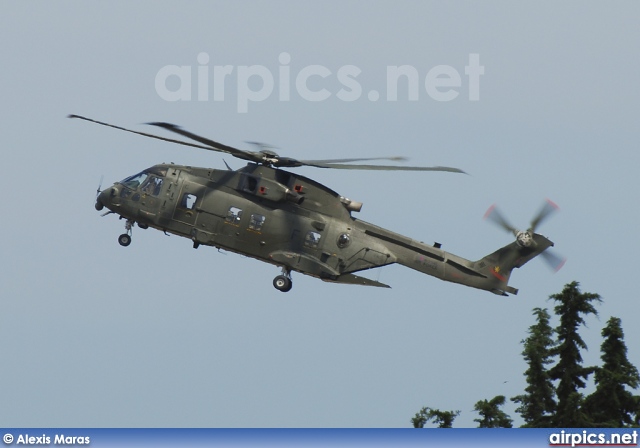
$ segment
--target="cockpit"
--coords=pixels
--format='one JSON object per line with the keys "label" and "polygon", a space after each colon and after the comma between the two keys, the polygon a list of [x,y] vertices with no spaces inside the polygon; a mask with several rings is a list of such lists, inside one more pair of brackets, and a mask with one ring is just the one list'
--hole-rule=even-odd
{"label": "cockpit", "polygon": [[121,192],[121,197],[128,197],[133,191],[138,191],[143,194],[154,196],[158,196],[161,191],[164,177],[166,176],[166,170],[163,170],[155,168],[151,168],[144,171],[126,178],[120,182],[124,187]]}

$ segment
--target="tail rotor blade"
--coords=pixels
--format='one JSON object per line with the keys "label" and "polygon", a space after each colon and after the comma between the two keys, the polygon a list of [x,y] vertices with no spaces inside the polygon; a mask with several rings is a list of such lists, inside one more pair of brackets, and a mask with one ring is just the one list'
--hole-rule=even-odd
{"label": "tail rotor blade", "polygon": [[498,210],[494,203],[487,211],[484,216],[484,219],[492,222],[507,231],[517,236],[518,230],[510,224]]}
{"label": "tail rotor blade", "polygon": [[542,258],[546,263],[554,272],[558,272],[564,265],[567,258],[561,257],[548,249],[541,253]]}
{"label": "tail rotor blade", "polygon": [[552,200],[547,199],[545,203],[533,220],[532,220],[530,229],[533,233],[538,226],[552,214],[559,209],[558,205],[551,201]]}

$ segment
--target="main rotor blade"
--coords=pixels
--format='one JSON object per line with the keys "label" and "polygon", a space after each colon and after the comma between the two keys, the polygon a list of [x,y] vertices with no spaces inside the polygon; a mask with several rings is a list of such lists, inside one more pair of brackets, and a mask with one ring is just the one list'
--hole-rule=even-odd
{"label": "main rotor blade", "polygon": [[541,253],[541,255],[546,263],[554,272],[558,272],[564,265],[567,258],[561,257],[548,249]]}
{"label": "main rotor blade", "polygon": [[198,145],[191,143],[173,139],[162,137],[155,135],[137,131],[132,130],[118,126],[77,115],[71,114],[67,118],[76,118],[91,122],[105,126],[110,127],[132,133],[156,139],[160,140],[179,144],[187,146],[194,147],[202,149],[212,150],[212,148],[207,146]]}
{"label": "main rotor blade", "polygon": [[484,219],[492,222],[507,231],[512,233],[517,236],[518,230],[510,224],[498,210],[494,203],[487,211],[484,216]]}
{"label": "main rotor blade", "polygon": [[459,173],[467,174],[465,172],[457,168],[439,166],[431,167],[400,166],[390,165],[352,165],[332,163],[307,163],[303,162],[304,165],[321,168],[343,169],[348,170],[373,170],[396,171],[435,171]]}
{"label": "main rotor blade", "polygon": [[147,137],[192,147],[225,153],[229,154],[240,159],[276,167],[291,167],[310,166],[320,168],[326,168],[352,170],[376,170],[399,171],[434,171],[460,173],[467,174],[458,168],[440,166],[430,167],[399,166],[389,165],[364,165],[358,164],[352,165],[342,164],[342,162],[377,160],[383,160],[402,161],[407,159],[400,157],[355,158],[316,160],[298,160],[294,158],[279,156],[272,152],[264,149],[259,152],[246,151],[220,143],[185,130],[174,124],[163,122],[152,122],[146,124],[160,127],[201,143],[201,145],[129,129],[77,115],[71,114],[67,118],[76,118]]}
{"label": "main rotor blade", "polygon": [[546,202],[536,216],[532,221],[530,230],[535,233],[535,229],[546,219],[553,213],[559,209],[558,205],[546,198]]}
{"label": "main rotor blade", "polygon": [[172,132],[179,134],[208,146],[207,149],[230,154],[238,158],[249,161],[260,162],[262,161],[262,156],[248,151],[237,149],[195,134],[185,130],[174,124],[162,122],[152,122],[146,124],[160,127]]}
{"label": "main rotor blade", "polygon": [[399,161],[404,161],[408,160],[406,157],[397,156],[393,157],[384,157],[362,158],[352,158],[332,159],[310,160],[301,160],[299,161],[305,164],[327,164],[342,163],[360,161],[382,160]]}

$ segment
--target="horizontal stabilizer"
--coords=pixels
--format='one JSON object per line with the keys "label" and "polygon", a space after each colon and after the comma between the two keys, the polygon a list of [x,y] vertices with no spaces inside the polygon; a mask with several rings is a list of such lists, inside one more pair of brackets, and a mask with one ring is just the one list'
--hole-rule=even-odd
{"label": "horizontal stabilizer", "polygon": [[372,286],[377,287],[390,288],[390,286],[367,278],[361,277],[351,274],[344,274],[335,279],[331,279],[323,278],[323,280],[328,282],[335,283],[350,284],[357,285]]}

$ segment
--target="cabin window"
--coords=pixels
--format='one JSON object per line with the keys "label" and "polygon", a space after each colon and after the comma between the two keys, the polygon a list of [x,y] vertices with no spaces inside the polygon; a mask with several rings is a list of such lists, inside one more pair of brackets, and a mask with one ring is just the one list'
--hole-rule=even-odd
{"label": "cabin window", "polygon": [[252,214],[250,218],[249,226],[248,228],[257,232],[260,232],[265,221],[265,216],[257,214]]}
{"label": "cabin window", "polygon": [[163,179],[155,176],[151,176],[142,184],[141,189],[142,193],[154,196],[158,196],[162,187]]}
{"label": "cabin window", "polygon": [[337,246],[340,248],[344,248],[348,246],[350,242],[350,235],[346,233],[340,234],[337,240]]}
{"label": "cabin window", "polygon": [[195,208],[195,204],[198,197],[194,195],[189,193],[184,193],[181,201],[180,206],[185,209],[193,210]]}
{"label": "cabin window", "polygon": [[317,232],[313,231],[310,231],[306,234],[305,238],[304,245],[311,248],[317,248],[319,244],[321,238],[321,234]]}
{"label": "cabin window", "polygon": [[240,208],[232,206],[233,207],[230,207],[227,213],[225,220],[227,222],[238,226],[241,219],[242,214],[242,210]]}

